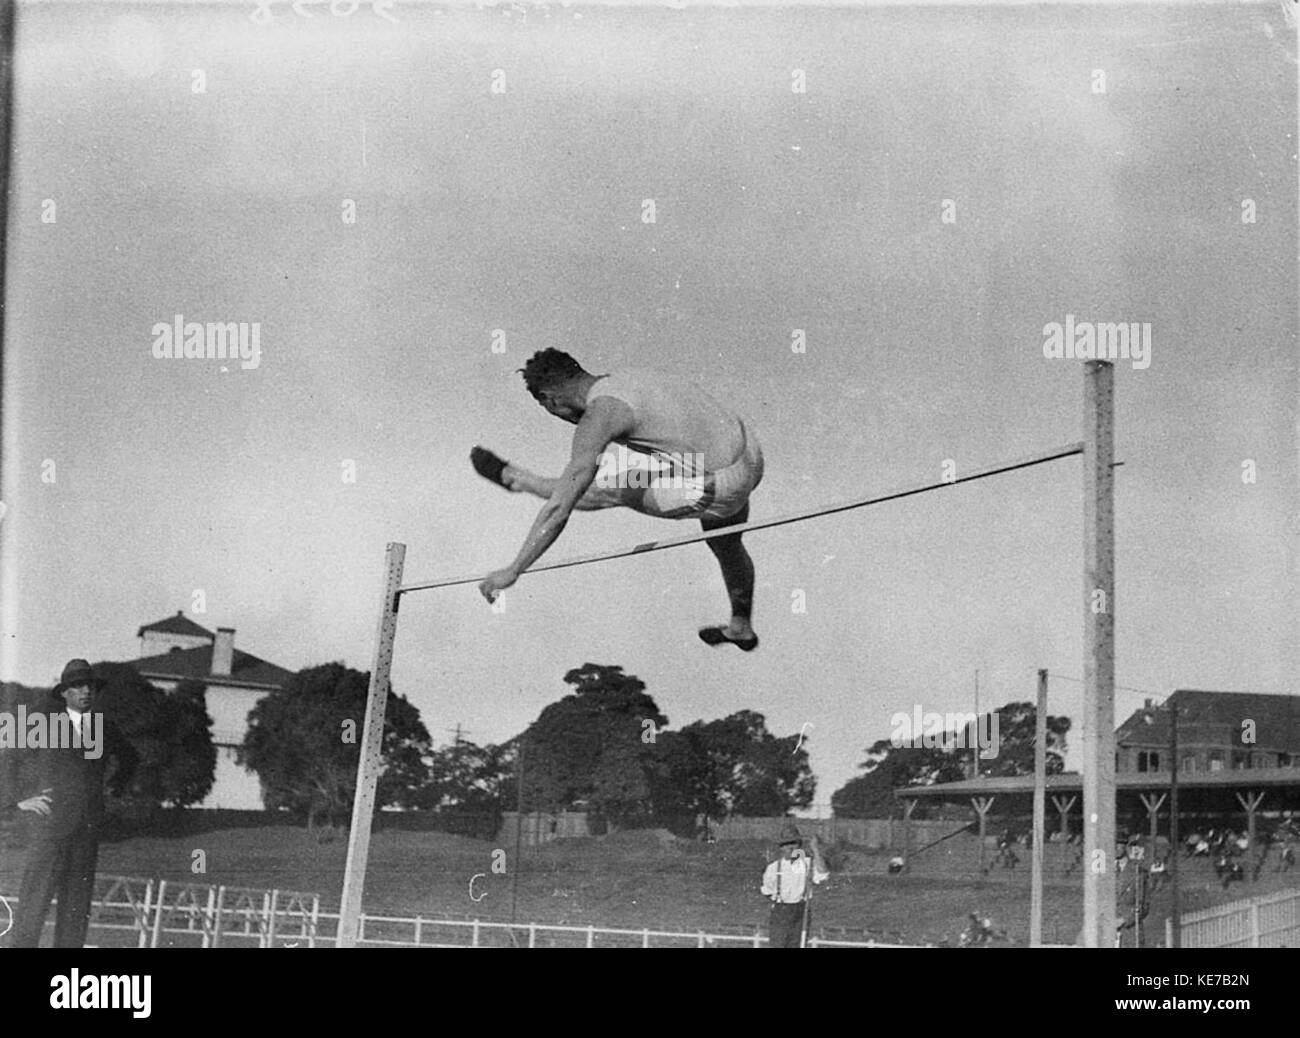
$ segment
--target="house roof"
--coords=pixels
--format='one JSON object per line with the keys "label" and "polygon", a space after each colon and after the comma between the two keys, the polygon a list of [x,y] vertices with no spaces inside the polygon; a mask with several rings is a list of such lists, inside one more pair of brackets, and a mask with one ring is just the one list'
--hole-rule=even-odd
{"label": "house roof", "polygon": [[1241,746],[1300,754],[1300,696],[1181,689],[1175,691],[1164,703],[1150,711],[1150,724],[1145,720],[1147,709],[1138,709],[1117,729],[1116,740],[1118,745],[1168,745],[1170,736],[1169,703],[1177,708],[1180,743],[1193,737],[1200,741],[1218,736],[1237,743],[1245,729],[1243,722],[1254,722],[1254,741]]}
{"label": "house roof", "polygon": [[211,674],[213,646],[209,645],[186,649],[174,649],[169,652],[132,661],[132,665],[143,676],[150,678],[175,679],[190,679],[223,684],[280,687],[292,676],[292,672],[238,649],[234,649],[231,672],[229,676]]}
{"label": "house roof", "polygon": [[151,631],[164,633],[203,637],[215,640],[214,633],[206,629],[184,616],[183,611],[178,610],[176,614],[163,620],[140,627],[137,633],[137,637],[141,637],[147,632]]}

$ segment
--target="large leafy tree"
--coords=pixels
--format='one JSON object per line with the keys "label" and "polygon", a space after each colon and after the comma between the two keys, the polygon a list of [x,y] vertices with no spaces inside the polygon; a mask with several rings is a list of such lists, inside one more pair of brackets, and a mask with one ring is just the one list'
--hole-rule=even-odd
{"label": "large leafy tree", "polygon": [[[134,815],[140,821],[158,808],[190,806],[201,801],[210,793],[215,777],[216,751],[211,738],[211,719],[207,712],[203,684],[185,681],[168,694],[147,681],[130,664],[99,662],[93,668],[104,683],[93,706],[116,724],[137,755],[137,764],[129,784],[123,787],[111,778],[106,787],[110,806],[118,814]],[[8,684],[0,693],[0,709],[13,713],[21,703],[30,711],[49,709],[50,691]],[[5,803],[16,783],[19,753],[1,753],[0,778]]]}
{"label": "large leafy tree", "polygon": [[[883,818],[893,817],[899,808],[893,791],[901,787],[930,785],[939,782],[957,781],[965,778],[965,756],[940,747],[896,747],[886,738],[867,748],[867,758],[860,767],[866,773],[850,780],[832,795],[832,808],[836,817]],[[922,804],[918,806],[918,818],[924,816],[927,806]]]}
{"label": "large leafy tree", "polygon": [[816,790],[804,742],[797,734],[781,738],[768,731],[764,715],[753,711],[740,711],[725,718],[708,722],[698,721],[676,732],[664,732],[660,737],[661,791],[656,803],[666,809],[717,818],[733,815],[768,816],[784,815],[793,808],[809,806]]}
{"label": "large leafy tree", "polygon": [[[988,776],[1014,776],[1031,775],[1034,770],[1034,742],[1036,734],[1036,706],[1029,702],[1014,702],[997,709],[999,745],[997,756],[990,760],[980,760],[980,774]],[[1046,774],[1058,774],[1064,771],[1067,736],[1071,727],[1070,717],[1048,715],[1046,723],[1047,735]]]}
{"label": "large leafy tree", "polygon": [[468,740],[460,739],[431,753],[427,761],[428,777],[418,794],[419,806],[436,811],[443,821],[443,830],[473,836],[490,837],[499,832],[503,811],[513,805],[516,793],[513,776],[516,752],[513,744],[479,746]]}
{"label": "large leafy tree", "polygon": [[[331,826],[351,810],[367,699],[368,675],[335,662],[299,671],[283,687],[260,700],[249,715],[249,728],[237,759],[255,771],[261,780],[265,804],[270,808],[287,807],[306,815],[309,827],[322,814]],[[432,750],[430,737],[413,705],[390,690],[381,741],[382,770],[376,792],[377,805],[417,806],[428,779],[427,759]]]}
{"label": "large leafy tree", "polygon": [[646,822],[651,816],[650,794],[656,754],[655,742],[643,737],[668,723],[640,679],[623,673],[622,667],[587,663],[566,673],[564,679],[575,691],[547,707],[520,738],[524,761],[523,797],[525,810],[556,810],[586,805],[598,821],[616,829]]}
{"label": "large leafy tree", "polygon": [[164,698],[163,720],[176,752],[169,753],[162,767],[161,783],[168,792],[168,800],[174,807],[200,803],[210,792],[214,783],[217,751],[212,741],[212,720],[206,709],[206,686],[201,682],[186,679]]}
{"label": "large leafy tree", "polygon": [[95,702],[119,727],[139,756],[136,772],[128,790],[119,799],[137,805],[180,807],[196,804],[210,793],[214,780],[217,755],[211,737],[212,720],[206,709],[204,685],[196,681],[184,681],[171,693],[162,692],[127,663],[97,663],[93,669],[104,682]]}

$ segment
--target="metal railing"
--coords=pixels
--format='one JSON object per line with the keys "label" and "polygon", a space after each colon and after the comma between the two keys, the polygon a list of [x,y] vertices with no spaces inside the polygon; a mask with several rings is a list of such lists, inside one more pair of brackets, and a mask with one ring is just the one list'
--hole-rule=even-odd
{"label": "metal railing", "polygon": [[[767,938],[759,931],[744,933],[713,933],[701,930],[694,931],[617,928],[534,923],[516,924],[478,920],[439,920],[420,917],[397,917],[362,915],[358,946],[387,947],[456,947],[460,948],[505,947],[665,948],[671,947],[718,948],[737,947],[761,948],[767,944]],[[830,947],[901,948],[922,946],[882,943],[868,938],[860,941],[809,937],[808,947]],[[337,922],[337,913],[322,913],[320,919]]]}
{"label": "metal railing", "polygon": [[[126,947],[334,947],[340,913],[321,911],[319,894],[113,876],[98,876],[89,922],[92,945]],[[697,948],[764,947],[768,942],[762,931],[725,933],[645,928],[638,929],[532,923],[514,924],[481,920],[448,920],[414,917],[362,915],[359,947],[547,947],[626,948],[693,947]],[[809,936],[808,947],[907,948],[924,946],[881,942],[867,936],[858,941],[837,933],[835,937]]]}
{"label": "metal railing", "polygon": [[[103,875],[95,880],[99,895],[92,900],[89,927],[91,939],[101,945],[106,935],[112,946],[160,947],[169,946],[213,947],[251,944],[262,948],[301,942],[312,948],[318,944],[319,894],[292,891],[235,887]],[[11,907],[18,905],[18,898],[6,897]],[[128,933],[135,939],[121,940]]]}

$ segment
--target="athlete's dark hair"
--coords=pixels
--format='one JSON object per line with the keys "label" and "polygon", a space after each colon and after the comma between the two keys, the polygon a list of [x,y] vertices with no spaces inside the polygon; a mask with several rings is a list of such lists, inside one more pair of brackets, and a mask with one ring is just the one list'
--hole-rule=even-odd
{"label": "athlete's dark hair", "polygon": [[540,402],[542,391],[553,387],[583,373],[584,369],[573,357],[559,350],[548,348],[533,354],[521,370],[526,386],[533,397]]}

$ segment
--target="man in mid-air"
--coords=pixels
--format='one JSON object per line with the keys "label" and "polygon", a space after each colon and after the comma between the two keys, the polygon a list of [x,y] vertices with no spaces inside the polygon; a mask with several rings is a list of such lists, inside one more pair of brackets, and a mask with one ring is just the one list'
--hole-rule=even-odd
{"label": "man in mid-air", "polygon": [[[748,498],[763,476],[763,452],[753,432],[741,418],[686,380],[664,373],[638,368],[601,376],[589,374],[567,353],[548,348],[533,355],[522,370],[527,390],[549,413],[576,426],[569,463],[560,477],[538,476],[478,446],[470,454],[477,473],[513,492],[527,492],[546,500],[513,564],[489,574],[478,586],[489,603],[539,559],[556,540],[573,511],[625,507],[660,518],[697,518],[706,532],[746,523],[749,515]],[[709,645],[732,643],[749,652],[759,644],[751,624],[755,568],[739,534],[718,536],[707,541],[719,564],[731,603],[730,623],[701,629],[698,636]],[[653,472],[622,470],[597,480],[602,456],[611,443],[651,456]]]}

